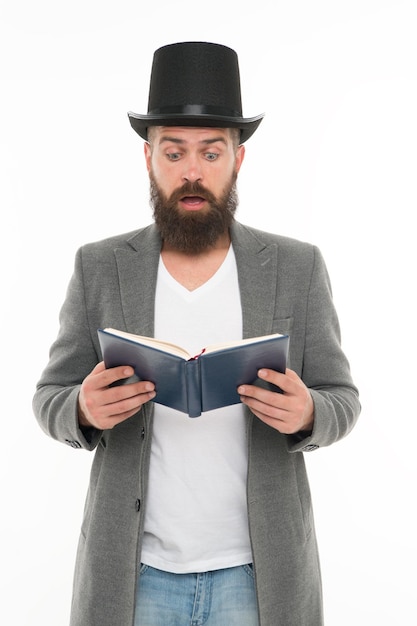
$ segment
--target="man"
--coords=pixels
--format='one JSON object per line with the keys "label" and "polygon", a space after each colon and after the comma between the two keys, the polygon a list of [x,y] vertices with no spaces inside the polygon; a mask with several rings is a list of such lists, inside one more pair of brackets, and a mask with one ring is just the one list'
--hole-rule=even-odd
{"label": "man", "polygon": [[[95,451],[76,564],[71,626],[160,626],[200,624],[211,626],[320,626],[323,622],[321,581],[309,487],[302,453],[335,443],[352,429],[359,413],[358,394],[340,345],[339,330],[326,269],[319,250],[309,244],[247,228],[234,220],[237,203],[236,180],[244,158],[244,144],[261,122],[262,116],[243,118],[237,53],[222,45],[199,42],[187,42],[161,47],[154,55],[147,115],[129,114],[131,125],[145,141],[145,159],[150,178],[155,225],[82,247],[77,253],[75,269],[60,316],[60,330],[33,399],[36,416],[47,434],[73,447]],[[108,326],[177,343],[197,354],[205,344],[278,332],[290,335],[289,365],[285,373],[260,369],[259,377],[280,387],[283,393],[246,384],[238,389],[242,403],[206,413],[195,419],[158,404],[153,381],[135,381],[131,366],[104,368],[96,330]]]}

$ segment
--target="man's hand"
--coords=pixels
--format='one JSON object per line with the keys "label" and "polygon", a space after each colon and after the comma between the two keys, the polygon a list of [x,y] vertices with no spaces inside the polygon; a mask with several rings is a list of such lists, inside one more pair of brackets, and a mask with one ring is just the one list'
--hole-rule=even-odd
{"label": "man's hand", "polygon": [[308,388],[293,370],[287,369],[284,374],[268,369],[261,369],[258,373],[259,378],[278,386],[284,393],[280,393],[263,389],[254,385],[243,385],[238,388],[238,392],[241,396],[241,401],[248,406],[257,417],[273,428],[284,434],[293,434],[300,431],[312,431],[314,420],[314,404]]}
{"label": "man's hand", "polygon": [[134,374],[133,368],[129,366],[122,366],[106,369],[104,363],[100,362],[84,380],[81,386],[78,402],[79,422],[81,427],[94,427],[101,430],[111,429],[116,425],[134,415],[141,407],[145,403],[155,397],[154,384],[148,381],[135,382],[112,387],[110,386],[117,381],[128,378]]}

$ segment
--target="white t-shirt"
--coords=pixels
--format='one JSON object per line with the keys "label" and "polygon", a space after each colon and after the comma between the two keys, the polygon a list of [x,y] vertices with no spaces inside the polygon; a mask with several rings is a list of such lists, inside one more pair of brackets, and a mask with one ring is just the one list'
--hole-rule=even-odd
{"label": "white t-shirt", "polygon": [[[145,529],[141,561],[149,565],[173,573],[201,572],[244,564],[252,561],[247,516],[246,484],[247,470],[247,428],[243,407],[239,404],[204,413],[199,418],[191,418],[180,412],[155,404],[155,411],[148,494],[145,516]],[[191,292],[174,280],[160,259],[156,293],[155,322],[155,336],[182,346],[193,354],[198,354],[206,345],[242,338],[242,318],[235,257],[231,246],[227,257],[215,275],[201,287]]]}

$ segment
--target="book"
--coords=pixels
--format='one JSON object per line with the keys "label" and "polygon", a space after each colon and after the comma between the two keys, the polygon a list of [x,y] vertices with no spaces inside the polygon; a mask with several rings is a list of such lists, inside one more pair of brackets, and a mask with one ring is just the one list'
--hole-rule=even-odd
{"label": "book", "polygon": [[[155,384],[156,395],[153,401],[185,413],[192,417],[198,417],[203,412],[240,403],[237,387],[242,384],[258,384],[263,387],[266,383],[258,378],[257,373],[260,368],[268,368],[285,373],[289,346],[289,335],[275,334],[245,339],[223,344],[208,346],[197,355],[193,356],[181,347],[171,343],[110,328],[97,329],[105,367],[109,368],[124,365],[132,366],[135,371],[134,380],[148,380]],[[276,386],[266,385],[269,388],[280,391]]]}

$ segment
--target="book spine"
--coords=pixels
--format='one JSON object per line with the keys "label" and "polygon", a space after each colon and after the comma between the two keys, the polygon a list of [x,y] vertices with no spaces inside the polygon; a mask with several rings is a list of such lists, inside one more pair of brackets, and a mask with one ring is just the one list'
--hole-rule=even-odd
{"label": "book spine", "polygon": [[188,413],[189,417],[199,417],[201,414],[201,391],[200,368],[199,360],[197,358],[185,362],[185,375],[187,390]]}

